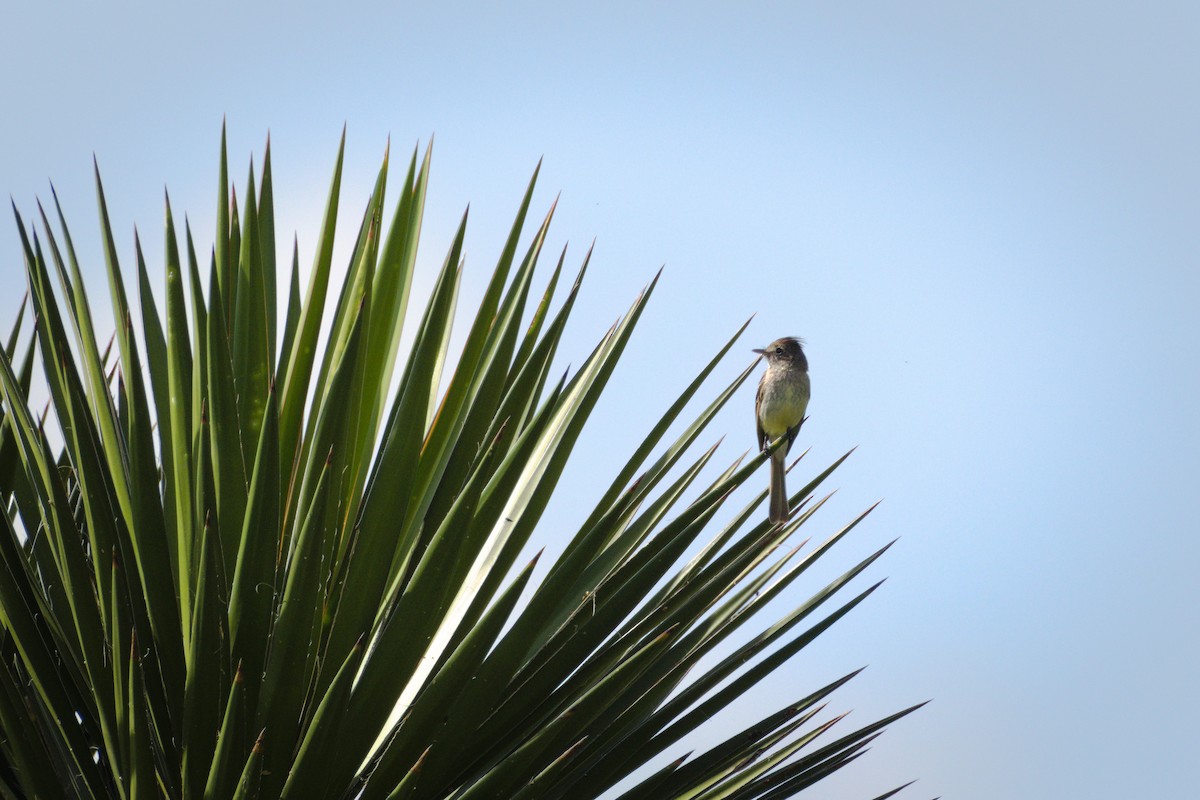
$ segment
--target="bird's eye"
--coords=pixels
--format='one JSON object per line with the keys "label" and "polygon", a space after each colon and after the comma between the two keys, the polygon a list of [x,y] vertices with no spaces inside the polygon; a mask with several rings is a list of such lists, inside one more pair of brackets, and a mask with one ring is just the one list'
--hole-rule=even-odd
{"label": "bird's eye", "polygon": [[776,354],[782,354],[783,350],[781,346],[777,346],[775,349]]}

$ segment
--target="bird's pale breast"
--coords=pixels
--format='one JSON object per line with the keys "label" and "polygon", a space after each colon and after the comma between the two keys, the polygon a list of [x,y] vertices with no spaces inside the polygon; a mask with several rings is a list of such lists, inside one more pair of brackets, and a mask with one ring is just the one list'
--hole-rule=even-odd
{"label": "bird's pale breast", "polygon": [[810,396],[810,383],[807,373],[802,373],[800,380],[770,381],[765,382],[760,412],[763,431],[771,438],[779,437],[798,424],[803,419]]}

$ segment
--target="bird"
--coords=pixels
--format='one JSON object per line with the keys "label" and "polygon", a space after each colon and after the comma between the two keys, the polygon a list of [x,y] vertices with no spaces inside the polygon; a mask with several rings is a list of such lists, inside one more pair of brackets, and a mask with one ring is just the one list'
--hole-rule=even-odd
{"label": "bird", "polygon": [[786,441],[775,449],[771,456],[771,472],[769,488],[769,518],[772,523],[786,522],[790,512],[785,482],[785,458],[803,422],[810,398],[810,382],[807,359],[803,349],[803,340],[796,337],[782,337],[763,348],[752,351],[764,357],[767,365],[758,385],[755,407],[757,437],[760,450],[766,451],[771,443],[786,435]]}

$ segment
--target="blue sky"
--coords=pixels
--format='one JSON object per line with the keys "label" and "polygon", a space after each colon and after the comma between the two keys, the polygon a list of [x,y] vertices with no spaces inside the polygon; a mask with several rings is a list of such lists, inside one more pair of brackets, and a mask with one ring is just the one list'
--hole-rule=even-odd
{"label": "blue sky", "polygon": [[[769,704],[867,663],[871,666],[834,699],[861,723],[927,697],[935,702],[893,728],[864,759],[806,797],[868,797],[914,776],[921,781],[902,797],[1041,798],[1187,797],[1194,782],[1184,754],[1200,709],[1200,633],[1194,565],[1200,553],[1192,504],[1199,476],[1200,306],[1200,8],[1192,3],[916,3],[514,4],[504,9],[461,3],[308,9],[289,4],[206,4],[202,11],[161,4],[8,9],[0,39],[5,124],[0,127],[0,185],[29,217],[54,180],[96,292],[105,296],[90,165],[98,157],[122,254],[130,260],[135,223],[154,264],[162,248],[162,186],[205,243],[211,241],[219,125],[227,117],[232,172],[241,176],[271,131],[280,241],[295,231],[307,264],[343,123],[349,127],[344,207],[358,215],[389,135],[397,162],[435,135],[433,171],[421,258],[427,272],[439,265],[463,207],[471,203],[467,273],[490,270],[530,172],[545,157],[534,207],[544,210],[562,191],[550,242],[575,264],[595,237],[596,253],[564,355],[577,361],[662,264],[660,288],[548,518],[550,531],[598,495],[587,476],[612,473],[669,398],[752,313],[747,349],[788,333],[807,338],[814,395],[802,437],[820,466],[858,444],[817,527],[829,533],[879,497],[885,501],[838,555],[842,567],[896,536],[902,537],[873,573],[891,576],[885,588],[752,698]],[[753,445],[751,386],[713,426],[727,460]],[[15,225],[0,223],[0,292],[13,312],[23,287]],[[471,309],[483,278],[469,279],[461,307]]]}

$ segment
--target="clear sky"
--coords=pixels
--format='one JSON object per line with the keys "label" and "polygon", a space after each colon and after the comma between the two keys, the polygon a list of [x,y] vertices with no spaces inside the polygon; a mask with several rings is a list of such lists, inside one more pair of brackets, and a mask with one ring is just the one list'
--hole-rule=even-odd
{"label": "clear sky", "polygon": [[[747,349],[788,333],[807,338],[814,393],[802,439],[819,467],[856,444],[860,449],[835,477],[840,493],[812,524],[824,536],[880,496],[885,503],[831,558],[842,568],[897,535],[901,540],[872,573],[891,576],[884,589],[754,695],[752,714],[867,663],[871,667],[833,699],[861,723],[927,697],[935,702],[891,729],[866,757],[806,797],[867,798],[911,777],[921,781],[902,797],[1019,798],[1192,798],[1200,665],[1194,502],[1200,479],[1200,312],[1200,6],[1192,2],[906,2],[437,4],[303,8],[291,3],[14,5],[0,27],[0,185],[30,218],[54,180],[102,309],[106,300],[91,178],[92,153],[99,159],[122,254],[130,265],[135,222],[153,264],[160,265],[163,185],[207,248],[212,236],[219,126],[228,117],[232,173],[241,177],[271,131],[280,242],[297,230],[303,265],[308,263],[342,125],[349,126],[345,208],[359,215],[389,134],[397,162],[435,135],[433,170],[421,260],[427,272],[441,262],[462,209],[472,204],[466,263],[479,277],[491,269],[530,171],[545,156],[535,207],[544,211],[561,190],[550,252],[569,241],[572,266],[595,237],[596,255],[563,357],[577,362],[659,266],[667,265],[659,290],[546,522],[550,540],[599,495],[590,476],[612,474],[666,403],[745,318],[758,314],[725,379],[752,357]],[[7,328],[24,285],[14,224],[0,222],[0,327]],[[726,461],[753,445],[751,386],[713,427]],[[462,306],[471,310],[481,278],[470,278]]]}

